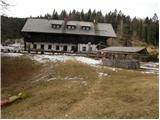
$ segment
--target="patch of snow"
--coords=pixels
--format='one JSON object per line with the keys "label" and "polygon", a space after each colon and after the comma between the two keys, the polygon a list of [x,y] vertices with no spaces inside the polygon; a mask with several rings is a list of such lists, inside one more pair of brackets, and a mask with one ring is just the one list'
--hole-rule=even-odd
{"label": "patch of snow", "polygon": [[107,75],[109,74],[100,72],[99,71],[98,76],[101,80],[102,77],[109,76]]}
{"label": "patch of snow", "polygon": [[79,77],[74,76],[76,77],[63,77],[65,78],[61,77],[53,77],[48,79],[47,76],[44,76],[32,82],[45,81],[49,81],[61,79],[62,80],[83,80],[83,78]]}
{"label": "patch of snow", "polygon": [[76,77],[66,77],[62,79],[67,80],[72,80],[77,79],[82,80],[84,78]]}
{"label": "patch of snow", "polygon": [[14,57],[22,56],[24,54],[18,53],[5,53],[1,52],[1,56],[5,56]]}
{"label": "patch of snow", "polygon": [[87,86],[87,82],[86,81],[82,81],[81,84],[85,86]]}
{"label": "patch of snow", "polygon": [[90,58],[78,56],[75,56],[75,58],[76,60],[81,62],[87,64],[93,65],[102,64],[102,61],[101,60],[97,60]]}
{"label": "patch of snow", "polygon": [[117,72],[119,70],[123,70],[120,68],[114,68],[106,66],[104,66],[111,70]]}
{"label": "patch of snow", "polygon": [[155,71],[143,71],[140,73],[149,74],[155,74]]}
{"label": "patch of snow", "polygon": [[[28,54],[25,56],[27,56],[33,60],[35,60],[41,63],[52,62],[65,62],[69,60],[78,61],[85,64],[93,65],[97,65],[102,64],[102,61],[101,60],[97,60],[90,58],[81,56],[69,55],[71,56],[65,55],[48,55],[50,54],[46,55],[38,55]],[[18,53],[1,53],[1,56],[12,56],[10,57],[15,56],[20,56],[24,54]]]}
{"label": "patch of snow", "polygon": [[50,81],[58,79],[56,78],[49,78],[51,79],[47,79],[46,81]]}
{"label": "patch of snow", "polygon": [[149,62],[147,63],[141,63],[140,69],[141,68],[145,70],[141,73],[149,73],[147,74],[151,73],[155,74],[159,74],[159,63]]}
{"label": "patch of snow", "polygon": [[112,68],[111,67],[112,71],[116,71],[116,68]]}
{"label": "patch of snow", "polygon": [[74,56],[60,55],[34,55],[30,58],[37,61],[41,63],[44,63],[49,61],[54,62],[59,62],[57,61],[62,62],[66,62],[68,60],[78,61],[85,64],[93,65],[102,64],[101,60],[96,60],[94,59],[81,56]]}

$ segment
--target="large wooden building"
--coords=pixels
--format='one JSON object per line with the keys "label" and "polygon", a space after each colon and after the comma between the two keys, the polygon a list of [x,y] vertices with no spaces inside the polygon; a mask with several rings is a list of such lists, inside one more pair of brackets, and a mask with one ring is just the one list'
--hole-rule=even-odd
{"label": "large wooden building", "polygon": [[89,52],[92,53],[96,52],[100,49],[107,47],[107,42],[106,42],[108,38],[112,38],[116,37],[116,35],[111,24],[102,23],[90,22],[76,21],[62,20],[58,20],[38,19],[28,19],[25,24],[22,30],[22,31],[24,38],[24,43],[25,50],[38,50],[60,52],[60,51],[65,52],[72,52],[85,53]]}

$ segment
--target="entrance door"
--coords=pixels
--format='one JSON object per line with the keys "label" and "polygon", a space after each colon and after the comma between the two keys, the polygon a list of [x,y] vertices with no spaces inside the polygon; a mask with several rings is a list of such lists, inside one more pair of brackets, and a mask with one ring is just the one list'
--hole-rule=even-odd
{"label": "entrance door", "polygon": [[42,49],[41,54],[44,54],[44,45],[41,45],[41,51]]}
{"label": "entrance door", "polygon": [[63,49],[65,51],[67,51],[67,46],[64,46]]}
{"label": "entrance door", "polygon": [[78,47],[76,46],[72,46],[71,49],[71,51],[75,52],[74,53],[78,51]]}

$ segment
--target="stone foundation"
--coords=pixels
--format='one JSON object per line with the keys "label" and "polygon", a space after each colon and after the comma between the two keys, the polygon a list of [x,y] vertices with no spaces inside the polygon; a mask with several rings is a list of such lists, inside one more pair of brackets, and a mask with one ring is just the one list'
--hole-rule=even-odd
{"label": "stone foundation", "polygon": [[138,60],[112,60],[104,58],[103,57],[102,61],[104,65],[111,67],[123,68],[130,69],[139,69],[140,68],[140,64]]}

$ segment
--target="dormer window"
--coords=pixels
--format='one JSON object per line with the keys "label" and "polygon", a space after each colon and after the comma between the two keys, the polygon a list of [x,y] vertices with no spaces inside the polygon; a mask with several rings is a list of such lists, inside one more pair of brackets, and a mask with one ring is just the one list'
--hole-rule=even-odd
{"label": "dormer window", "polygon": [[76,26],[72,25],[67,25],[67,29],[71,30],[75,30],[76,28]]}
{"label": "dormer window", "polygon": [[73,31],[76,27],[74,26],[73,26],[71,27]]}
{"label": "dormer window", "polygon": [[67,26],[67,29],[71,29],[71,26]]}
{"label": "dormer window", "polygon": [[90,31],[90,27],[86,27],[87,32],[89,29]]}
{"label": "dormer window", "polygon": [[52,24],[52,28],[56,29],[60,29],[61,27],[61,25],[59,24]]}
{"label": "dormer window", "polygon": [[81,29],[84,30],[89,31],[90,29],[90,27],[88,26],[82,26]]}

